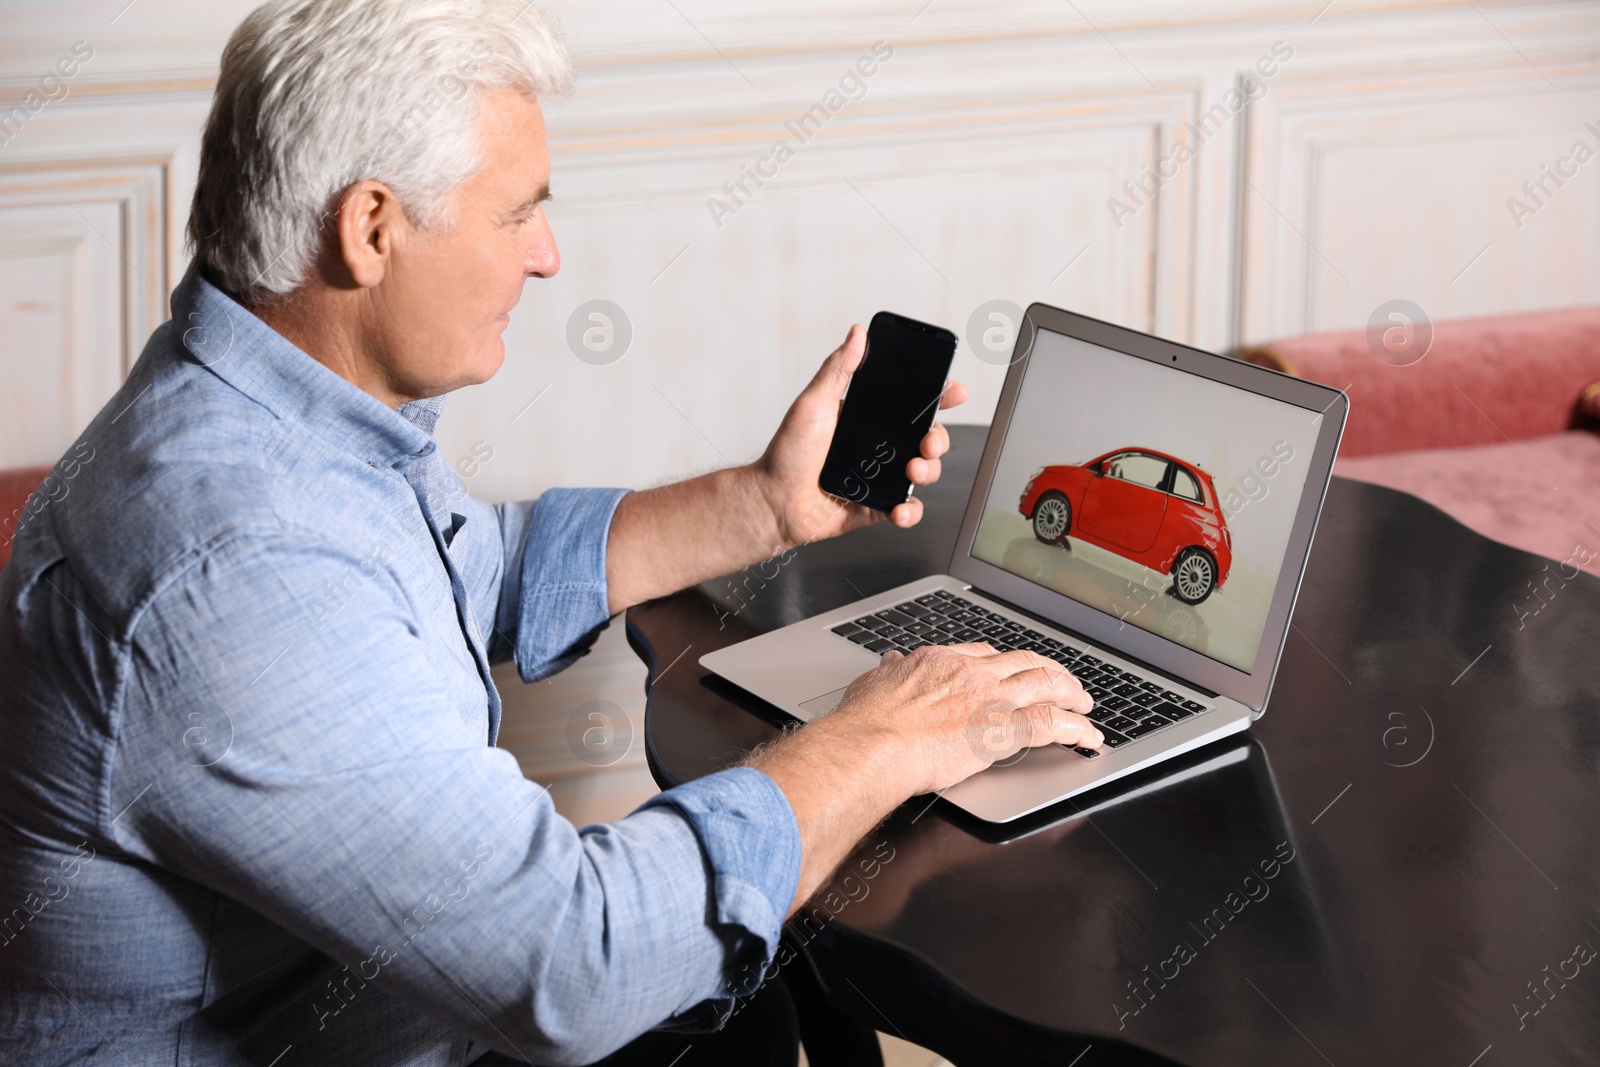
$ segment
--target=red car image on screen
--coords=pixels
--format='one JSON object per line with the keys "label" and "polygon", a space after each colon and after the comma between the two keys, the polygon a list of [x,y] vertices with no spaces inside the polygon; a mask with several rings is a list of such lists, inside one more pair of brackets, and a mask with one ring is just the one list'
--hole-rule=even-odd
{"label": "red car image on screen", "polygon": [[1231,538],[1211,476],[1192,463],[1147,448],[1129,447],[1110,452],[1080,465],[1043,466],[1027,483],[1018,506],[1040,542],[1070,548],[1069,537],[1090,543],[1172,577],[1172,594],[1187,604],[1199,604],[1225,584],[1232,563]]}

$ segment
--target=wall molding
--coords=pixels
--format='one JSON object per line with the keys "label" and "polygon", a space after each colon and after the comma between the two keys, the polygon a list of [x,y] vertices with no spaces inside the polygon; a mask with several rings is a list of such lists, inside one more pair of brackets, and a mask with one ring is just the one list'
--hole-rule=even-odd
{"label": "wall molding", "polygon": [[[1370,26],[1394,19],[1428,20],[1442,39],[1425,43],[1430,49],[1455,39],[1504,46],[1500,33],[1517,40],[1524,51],[1560,47],[1571,20],[1587,0],[1469,2],[1465,0],[1317,0],[1285,6],[1272,0],[1153,0],[1092,3],[1084,0],[1066,10],[1055,0],[1025,0],[998,12],[989,0],[938,0],[938,7],[909,19],[897,4],[893,14],[854,4],[830,10],[811,4],[770,4],[755,19],[744,3],[700,4],[693,22],[669,9],[602,21],[589,9],[574,14],[559,4],[545,4],[572,31],[574,60],[580,77],[634,76],[695,67],[725,73],[731,60],[758,63],[821,60],[853,55],[878,40],[889,40],[896,48],[955,53],[1045,45],[1097,53],[1108,46],[1165,51],[1168,40],[1194,38],[1211,44],[1293,30],[1370,38]],[[150,63],[160,31],[144,30],[102,47],[96,62],[116,64],[109,72],[91,71],[73,79],[65,100],[209,94],[215,89],[217,57],[231,28],[217,25],[219,36],[188,63]],[[34,88],[52,53],[73,34],[34,30],[0,51],[0,104],[13,104]],[[239,19],[254,6],[253,0],[238,0]]]}
{"label": "wall molding", "polygon": [[171,272],[172,257],[167,240],[171,208],[171,155],[129,157],[34,159],[0,163],[0,208],[108,203],[115,205],[122,222],[116,233],[92,233],[115,249],[123,267],[120,287],[122,334],[121,364],[125,374],[152,331],[167,318],[167,297],[175,281]]}
{"label": "wall molding", "polygon": [[[1509,144],[1543,134],[1583,134],[1583,118],[1600,122],[1600,56],[1570,51],[1561,55],[1540,54],[1537,68],[1516,55],[1496,62],[1417,64],[1402,70],[1363,68],[1286,75],[1282,84],[1250,111],[1242,198],[1244,231],[1239,312],[1244,340],[1252,343],[1300,333],[1362,324],[1329,318],[1337,289],[1349,284],[1354,268],[1328,259],[1334,217],[1352,223],[1349,207],[1330,199],[1343,193],[1328,186],[1329,161],[1365,150],[1375,162],[1395,148],[1435,146],[1441,154],[1474,142]],[[1493,245],[1492,227],[1518,183],[1481,172],[1455,172],[1450,177],[1456,191],[1482,185],[1475,204],[1483,210],[1461,220],[1463,227],[1487,219],[1484,242]],[[1419,257],[1410,272],[1416,290],[1388,295],[1448,306],[1439,294],[1455,285],[1454,274],[1481,245],[1476,241],[1455,263],[1428,267]],[[1555,268],[1534,258],[1524,266],[1535,275]],[[1475,310],[1480,314],[1517,309],[1488,303]],[[1386,243],[1381,230],[1371,236],[1376,248]]]}

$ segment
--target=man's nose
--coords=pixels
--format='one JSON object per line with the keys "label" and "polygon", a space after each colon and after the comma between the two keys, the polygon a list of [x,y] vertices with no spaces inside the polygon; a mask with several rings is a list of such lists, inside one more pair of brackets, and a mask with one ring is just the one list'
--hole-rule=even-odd
{"label": "man's nose", "polygon": [[541,211],[540,227],[524,254],[524,270],[527,275],[543,278],[553,277],[560,269],[560,255],[556,240],[547,222],[544,222]]}

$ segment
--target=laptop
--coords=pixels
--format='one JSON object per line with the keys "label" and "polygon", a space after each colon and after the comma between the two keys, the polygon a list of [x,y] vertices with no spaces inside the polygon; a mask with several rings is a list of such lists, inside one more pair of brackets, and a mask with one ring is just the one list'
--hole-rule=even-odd
{"label": "laptop", "polygon": [[1073,672],[1096,702],[1090,714],[1107,741],[1099,751],[1051,745],[1025,750],[943,792],[943,798],[985,822],[1005,823],[1249,728],[1267,706],[1349,407],[1344,392],[1036,302],[1024,316],[948,569],[702,656],[701,666],[804,722],[832,712],[850,683],[890,650],[971,641],[1038,652]]}

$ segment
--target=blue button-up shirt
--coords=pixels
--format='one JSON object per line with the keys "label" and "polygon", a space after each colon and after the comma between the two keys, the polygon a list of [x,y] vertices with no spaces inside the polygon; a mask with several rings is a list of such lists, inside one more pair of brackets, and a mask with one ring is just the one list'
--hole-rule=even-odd
{"label": "blue button-up shirt", "polygon": [[606,622],[605,539],[621,490],[550,490],[533,502],[489,506],[467,496],[431,437],[437,401],[391,409],[324,368],[191,270],[123,388],[92,423],[22,514],[0,597],[0,1063],[462,1064],[493,1048],[541,1063],[589,1063],[653,1026],[716,1027],[769,966],[800,869],[799,831],[783,793],[758,770],[735,768],[665,792],[617,823],[575,829],[495,742],[501,710],[488,665],[512,657],[526,681],[557,671],[581,654]]}

